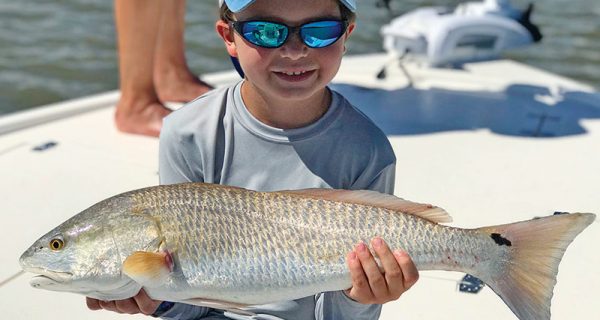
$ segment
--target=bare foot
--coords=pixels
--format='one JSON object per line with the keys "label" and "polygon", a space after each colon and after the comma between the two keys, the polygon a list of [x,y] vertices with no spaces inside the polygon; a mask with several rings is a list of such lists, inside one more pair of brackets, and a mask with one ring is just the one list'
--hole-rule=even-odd
{"label": "bare foot", "polygon": [[160,133],[163,118],[173,111],[167,108],[161,104],[156,102],[144,105],[126,105],[123,100],[118,102],[115,117],[115,123],[118,130],[127,133],[128,133],[158,137]]}
{"label": "bare foot", "polygon": [[174,70],[162,72],[155,71],[154,75],[154,82],[159,99],[163,102],[188,102],[209,91],[214,88],[212,86],[204,82],[188,71],[184,72],[178,72]]}

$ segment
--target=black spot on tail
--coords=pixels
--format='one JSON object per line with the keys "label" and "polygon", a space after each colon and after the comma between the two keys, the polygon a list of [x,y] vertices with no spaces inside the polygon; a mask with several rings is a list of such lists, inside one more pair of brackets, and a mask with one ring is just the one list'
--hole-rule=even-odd
{"label": "black spot on tail", "polygon": [[499,246],[505,245],[508,246],[512,246],[512,245],[511,241],[505,238],[501,235],[497,233],[493,233],[492,232],[491,237]]}

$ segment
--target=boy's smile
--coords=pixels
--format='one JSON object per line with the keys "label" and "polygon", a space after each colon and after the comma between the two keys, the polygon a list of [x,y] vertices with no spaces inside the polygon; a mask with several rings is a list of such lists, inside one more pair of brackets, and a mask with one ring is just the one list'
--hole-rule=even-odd
{"label": "boy's smile", "polygon": [[282,80],[292,82],[300,82],[308,79],[313,75],[316,73],[316,68],[312,70],[288,71],[274,71],[275,75],[281,78]]}
{"label": "boy's smile", "polygon": [[[224,37],[230,55],[238,57],[247,79],[242,86],[242,97],[247,108],[256,117],[267,124],[279,127],[299,127],[315,121],[327,110],[330,100],[329,91],[325,88],[338,71],[345,48],[345,40],[354,27],[352,23],[339,40],[324,48],[310,48],[303,42],[298,33],[290,33],[286,41],[279,48],[266,48],[255,45],[245,39],[238,33],[229,28],[229,39]],[[337,0],[281,0],[277,1],[257,0],[248,7],[234,15],[237,21],[263,20],[277,22],[293,27],[321,19],[329,19],[342,20],[340,6]],[[285,115],[285,119],[279,119],[278,115]],[[216,28],[220,33],[219,28],[219,21]]]}

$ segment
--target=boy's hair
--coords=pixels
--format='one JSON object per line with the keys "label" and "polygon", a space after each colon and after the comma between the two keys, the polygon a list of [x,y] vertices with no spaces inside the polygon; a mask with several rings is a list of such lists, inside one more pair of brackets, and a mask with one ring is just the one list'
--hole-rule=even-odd
{"label": "boy's hair", "polygon": [[[341,14],[342,19],[347,20],[349,24],[354,22],[356,18],[356,14],[349,9],[343,4],[339,2],[338,2]],[[221,6],[220,11],[220,19],[227,22],[230,21],[234,21],[234,13],[229,9],[225,3]]]}

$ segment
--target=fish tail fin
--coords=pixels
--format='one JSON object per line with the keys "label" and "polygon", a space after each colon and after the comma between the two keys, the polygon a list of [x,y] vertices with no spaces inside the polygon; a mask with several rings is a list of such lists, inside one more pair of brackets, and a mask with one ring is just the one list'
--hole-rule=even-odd
{"label": "fish tail fin", "polygon": [[510,224],[480,228],[479,231],[486,233],[500,246],[507,246],[507,257],[500,258],[496,265],[491,268],[496,273],[481,278],[494,292],[498,294],[519,319],[550,319],[551,301],[559,264],[567,247],[579,233],[594,221],[596,215],[589,213],[574,213],[557,215]]}

